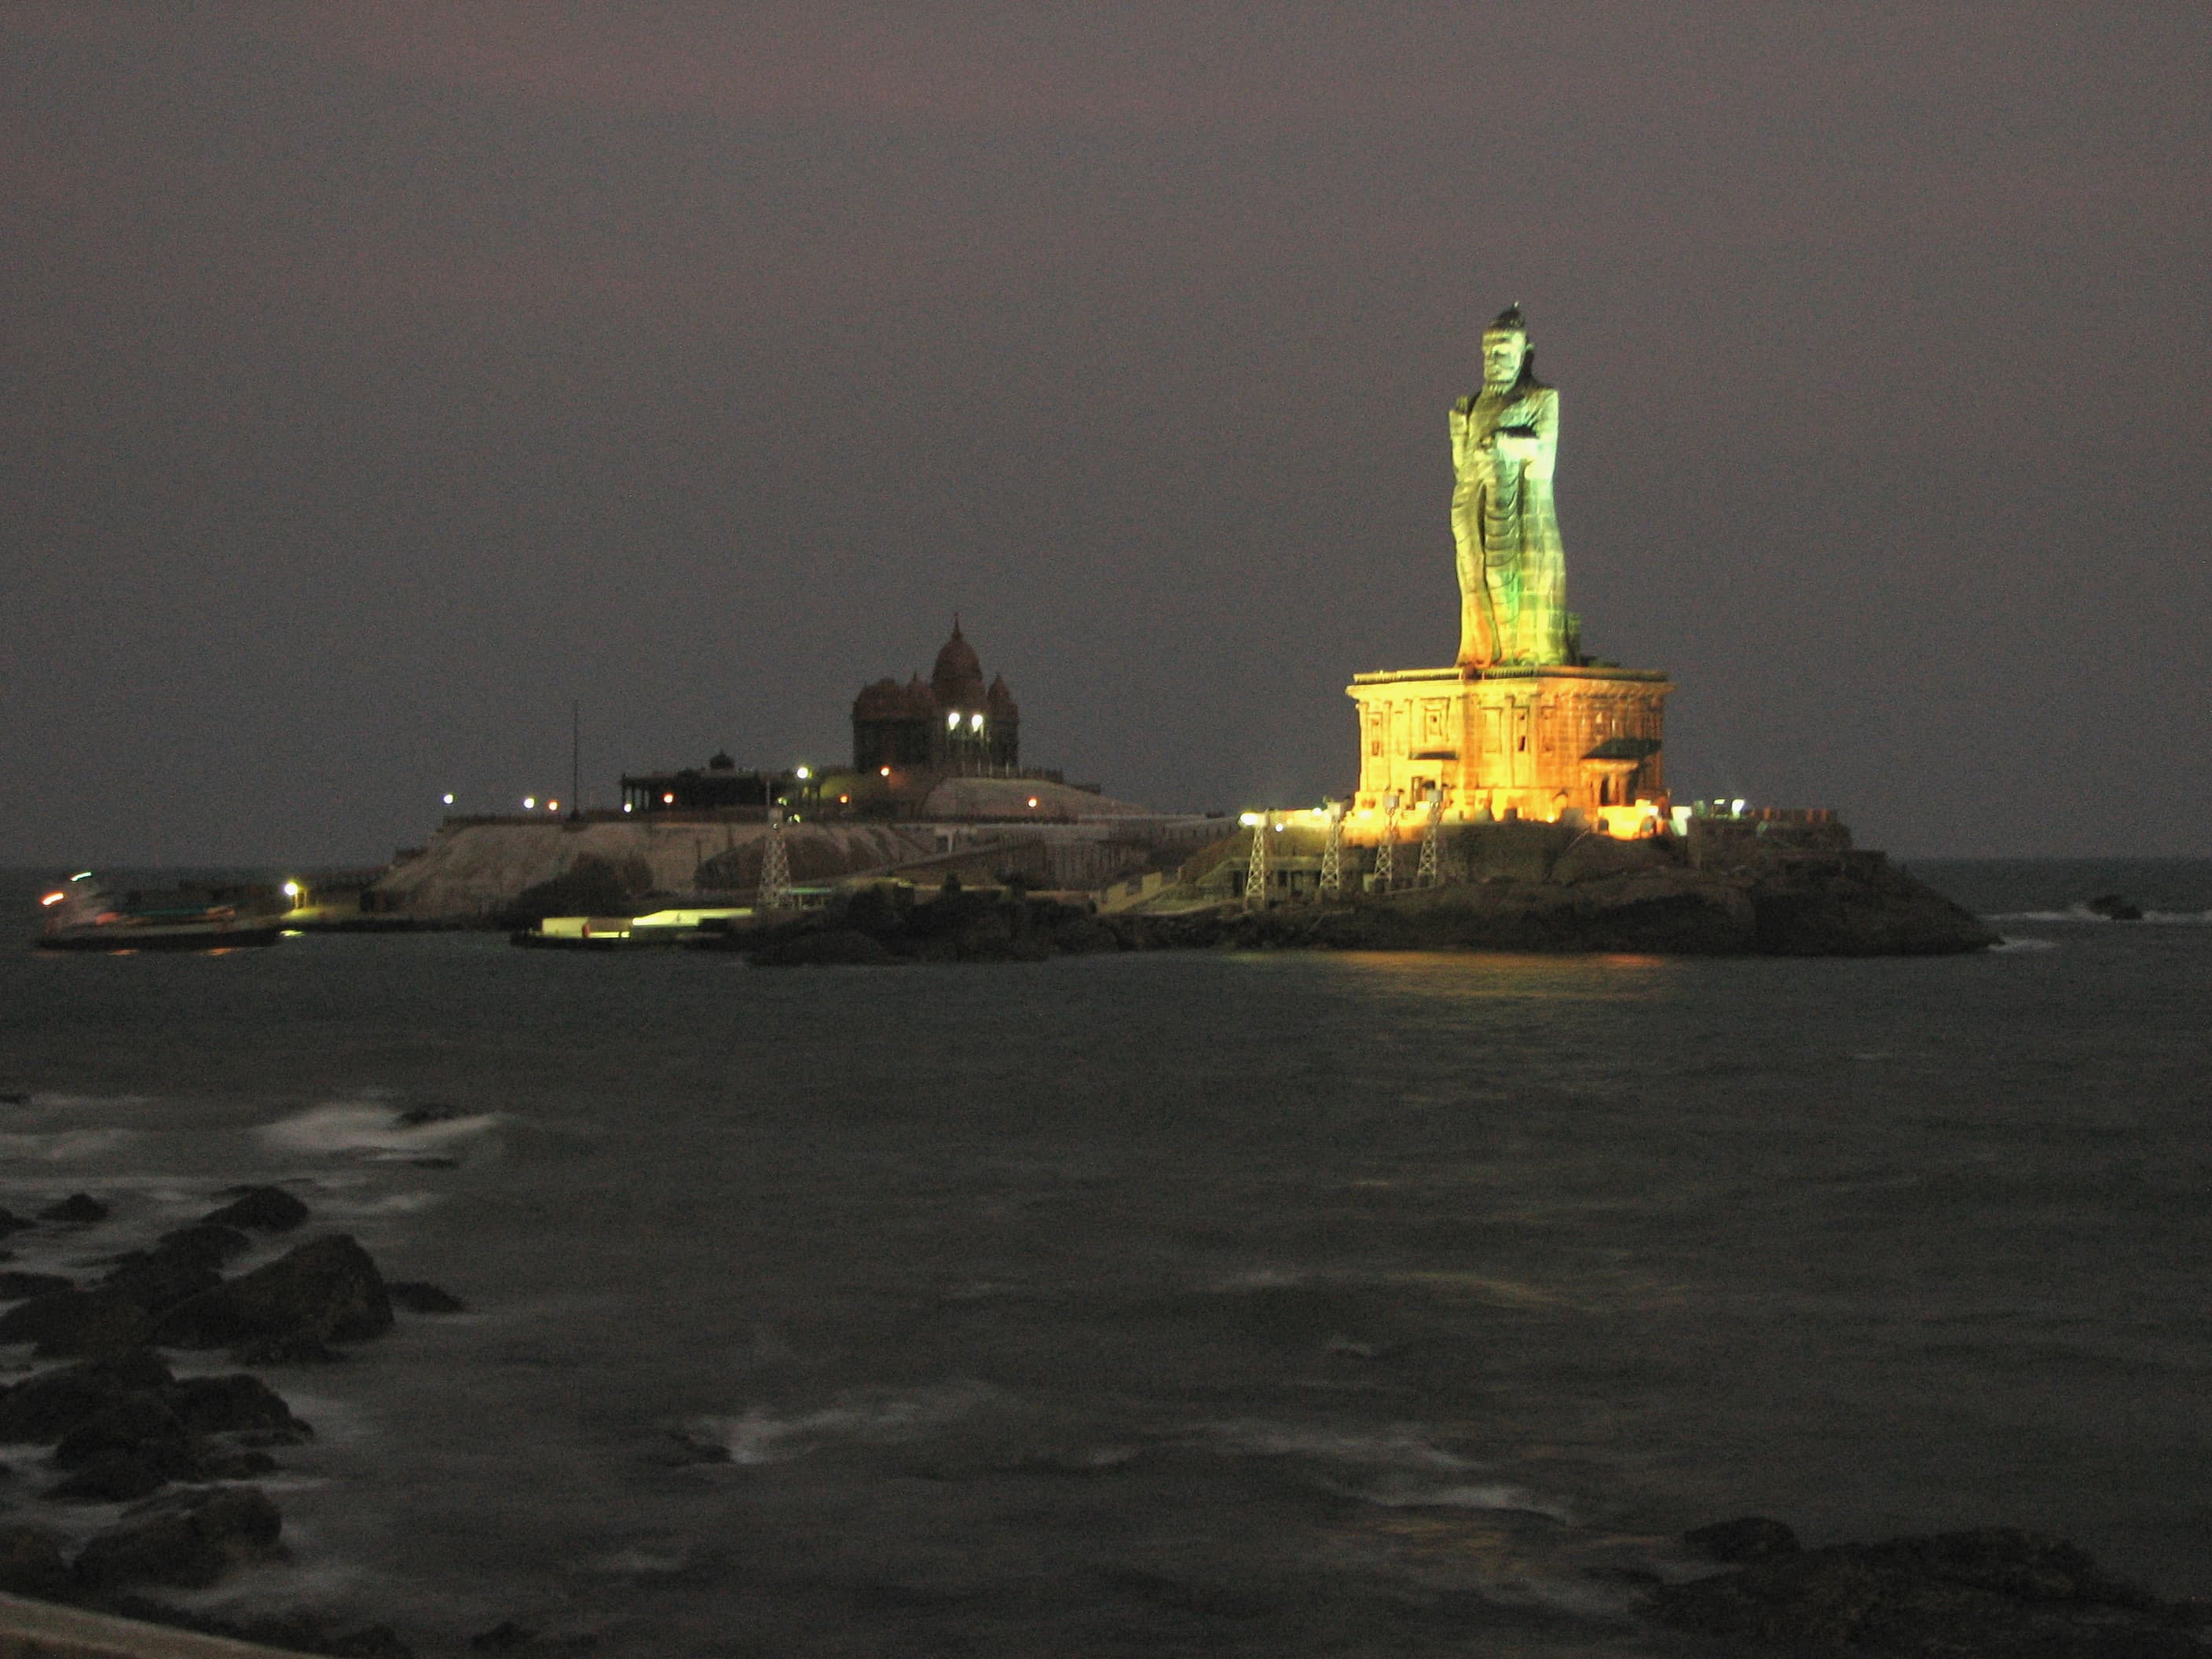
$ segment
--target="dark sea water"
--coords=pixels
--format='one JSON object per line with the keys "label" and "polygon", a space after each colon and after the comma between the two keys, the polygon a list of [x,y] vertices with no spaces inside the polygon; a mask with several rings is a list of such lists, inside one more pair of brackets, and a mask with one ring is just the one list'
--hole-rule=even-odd
{"label": "dark sea water", "polygon": [[[0,951],[0,1203],[21,1212],[82,1188],[113,1201],[114,1218],[85,1235],[18,1234],[13,1267],[70,1271],[205,1211],[229,1183],[281,1179],[398,1277],[434,1279],[467,1301],[464,1316],[411,1317],[342,1364],[264,1372],[319,1432],[271,1481],[295,1558],[198,1598],[244,1612],[307,1604],[391,1622],[428,1655],[507,1619],[608,1654],[1686,1654],[1632,1618],[1640,1583],[1692,1571],[1675,1534],[1747,1511],[1783,1517],[1813,1541],[1999,1522],[2060,1532],[2168,1595],[2212,1595],[2212,863],[1917,866],[1999,924],[2008,945],[1969,959],[1866,961],[1176,954],[943,969],[760,970],[724,957],[524,953],[489,935],[295,938],[270,951],[95,959]],[[17,1447],[4,1502],[87,1533],[114,1512],[42,1507],[34,1452]],[[2154,911],[2140,925],[2086,920],[2071,907],[2118,890]]]}

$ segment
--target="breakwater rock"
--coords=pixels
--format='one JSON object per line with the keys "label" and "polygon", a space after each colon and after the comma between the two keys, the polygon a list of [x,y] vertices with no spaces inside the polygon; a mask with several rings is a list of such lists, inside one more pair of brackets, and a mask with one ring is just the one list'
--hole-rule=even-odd
{"label": "breakwater rock", "polygon": [[2063,1540],[2004,1527],[1802,1549],[1781,1522],[1748,1518],[1692,1532],[1685,1540],[1716,1559],[1740,1561],[1738,1570],[1657,1589],[1646,1604],[1653,1618],[1674,1629],[1791,1653],[1838,1651],[1924,1659],[2199,1659],[2210,1653],[2203,1607],[2166,1602],[2103,1571],[2084,1551]]}

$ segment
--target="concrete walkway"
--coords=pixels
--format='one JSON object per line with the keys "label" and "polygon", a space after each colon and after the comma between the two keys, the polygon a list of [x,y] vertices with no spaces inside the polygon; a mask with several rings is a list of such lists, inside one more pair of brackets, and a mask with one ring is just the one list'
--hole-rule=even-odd
{"label": "concrete walkway", "polygon": [[301,1659],[290,1652],[0,1594],[0,1659]]}

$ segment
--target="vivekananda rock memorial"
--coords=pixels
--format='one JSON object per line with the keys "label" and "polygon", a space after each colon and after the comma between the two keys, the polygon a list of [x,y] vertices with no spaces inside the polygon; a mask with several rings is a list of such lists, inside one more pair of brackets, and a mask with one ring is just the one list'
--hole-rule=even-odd
{"label": "vivekananda rock memorial", "polygon": [[1425,814],[1436,789],[1446,823],[1574,818],[1621,837],[1652,833],[1668,809],[1662,762],[1664,700],[1672,688],[1665,673],[1595,663],[1581,653],[1579,618],[1566,607],[1565,560],[1554,499],[1560,394],[1536,377],[1532,342],[1517,304],[1498,315],[1481,337],[1482,389],[1451,405],[1448,422],[1455,480],[1450,508],[1461,603],[1460,651],[1454,665],[1357,674],[1347,691],[1358,706],[1361,760],[1346,830],[1356,841],[1378,836],[1395,810]]}

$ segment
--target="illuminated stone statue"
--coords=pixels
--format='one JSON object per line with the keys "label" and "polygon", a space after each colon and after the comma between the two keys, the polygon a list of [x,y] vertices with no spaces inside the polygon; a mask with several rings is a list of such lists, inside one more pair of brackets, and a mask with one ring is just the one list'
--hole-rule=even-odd
{"label": "illuminated stone statue", "polygon": [[1483,388],[1451,406],[1449,422],[1456,484],[1451,506],[1463,623],[1458,661],[1462,671],[1503,664],[1559,665],[1571,661],[1570,623],[1565,604],[1563,548],[1554,507],[1553,483],[1558,434],[1558,392],[1536,380],[1524,320],[1517,305],[1501,313],[1482,336]]}

